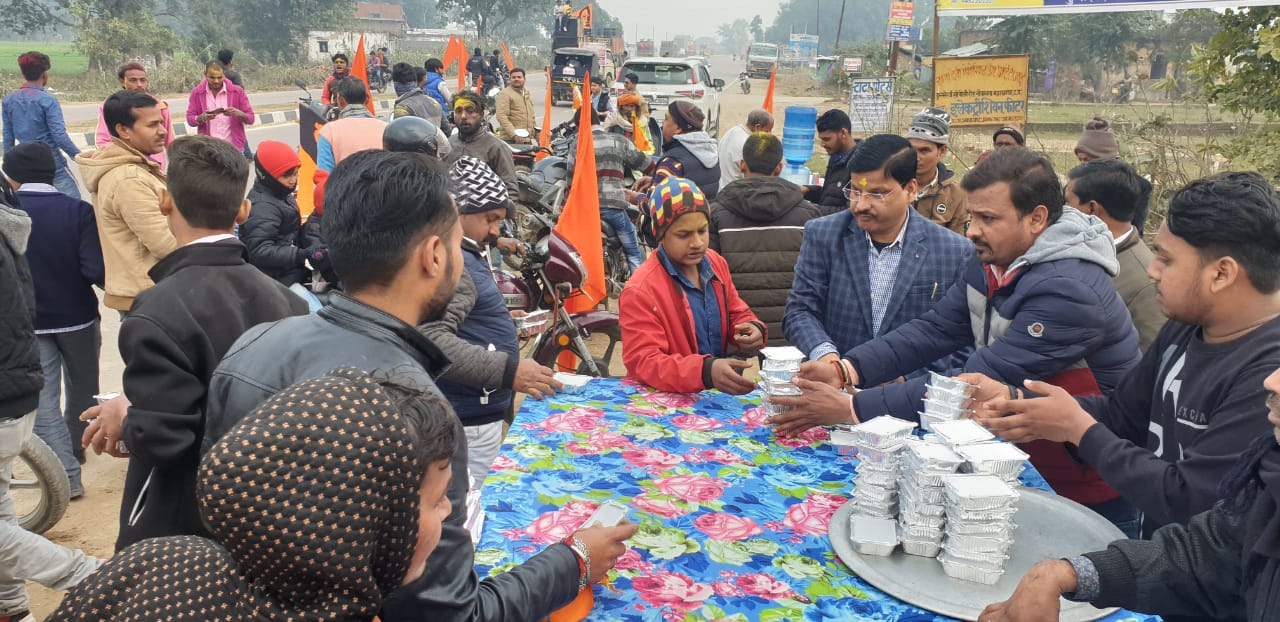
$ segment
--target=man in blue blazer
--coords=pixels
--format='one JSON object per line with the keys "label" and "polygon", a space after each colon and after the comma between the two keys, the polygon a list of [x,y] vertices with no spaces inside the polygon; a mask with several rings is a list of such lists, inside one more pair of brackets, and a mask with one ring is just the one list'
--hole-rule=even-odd
{"label": "man in blue blazer", "polygon": [[[850,164],[851,178],[844,191],[851,204],[847,210],[808,222],[783,323],[784,336],[813,360],[839,361],[839,355],[890,331],[928,312],[959,277],[975,251],[969,240],[918,215],[911,206],[918,190],[915,178],[916,154],[907,139],[886,134],[869,137],[854,153]],[[940,371],[964,363],[962,358],[947,357],[929,366]]]}

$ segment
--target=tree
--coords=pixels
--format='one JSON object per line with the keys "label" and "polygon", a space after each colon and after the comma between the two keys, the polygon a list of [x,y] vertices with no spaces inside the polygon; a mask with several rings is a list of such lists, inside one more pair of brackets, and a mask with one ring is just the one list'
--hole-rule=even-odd
{"label": "tree", "polygon": [[[1280,74],[1280,7],[1255,7],[1239,10],[1228,10],[1216,18],[1221,31],[1211,37],[1208,44],[1195,53],[1191,71],[1194,80],[1208,99],[1228,110],[1249,117],[1259,114],[1271,122],[1280,117],[1280,90],[1276,90],[1276,76]],[[1246,166],[1255,168],[1274,181],[1280,179],[1280,130],[1269,130],[1245,133],[1224,145],[1226,154]]]}
{"label": "tree", "polygon": [[742,19],[738,19],[731,22],[726,22],[719,25],[717,29],[717,40],[720,46],[735,53],[741,50],[752,42],[750,28],[747,21]]}
{"label": "tree", "polygon": [[[841,31],[841,44],[850,45],[858,42],[885,41],[890,0],[866,0],[856,3],[850,3],[841,28],[840,21],[841,2],[832,0],[825,1],[805,0],[785,0],[779,5],[777,15],[771,25],[760,39],[778,42],[789,42],[791,33],[803,33],[818,34],[821,53],[831,53],[837,29]],[[815,33],[815,22],[820,26]]]}
{"label": "tree", "polygon": [[156,59],[171,56],[180,41],[172,29],[160,26],[157,16],[172,16],[152,0],[69,0],[67,5],[77,46],[89,57],[90,66],[102,71],[109,71],[121,61],[138,56],[150,56]]}
{"label": "tree", "polygon": [[546,15],[549,20],[552,4],[541,0],[439,0],[437,8],[449,12],[463,23],[473,26],[478,37],[483,38],[491,36],[508,22],[519,21],[519,17],[531,15]]}
{"label": "tree", "polygon": [[229,6],[233,19],[239,23],[238,31],[248,47],[255,51],[262,61],[292,62],[300,58],[307,33],[312,30],[324,29],[351,22],[354,15],[355,0],[230,0]]}
{"label": "tree", "polygon": [[753,41],[764,41],[764,30],[761,16],[757,14],[751,19],[749,26],[751,36]]}
{"label": "tree", "polygon": [[66,27],[71,25],[66,16],[67,5],[48,0],[28,0],[9,2],[0,13],[0,30],[11,31],[20,34],[32,34],[40,32],[47,32]]}
{"label": "tree", "polygon": [[1129,61],[1125,45],[1150,39],[1153,32],[1161,23],[1159,14],[1151,11],[1136,12],[1022,16],[1008,18],[993,27],[1001,53],[1030,53],[1033,68],[1045,68],[1050,60],[1080,65],[1088,77],[1096,79],[1101,76],[1099,69],[1119,69]]}

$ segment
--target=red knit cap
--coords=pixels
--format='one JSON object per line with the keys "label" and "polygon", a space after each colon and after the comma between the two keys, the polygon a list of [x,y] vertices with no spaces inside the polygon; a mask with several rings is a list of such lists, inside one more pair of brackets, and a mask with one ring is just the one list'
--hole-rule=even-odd
{"label": "red knit cap", "polygon": [[278,178],[295,168],[299,168],[301,164],[299,157],[294,149],[283,142],[275,141],[264,141],[259,144],[255,157],[262,169],[273,177]]}

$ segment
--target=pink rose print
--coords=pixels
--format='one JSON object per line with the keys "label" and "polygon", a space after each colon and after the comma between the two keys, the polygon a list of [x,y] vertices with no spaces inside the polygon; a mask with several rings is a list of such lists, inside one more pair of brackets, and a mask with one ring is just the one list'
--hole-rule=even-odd
{"label": "pink rose print", "polygon": [[818,442],[826,441],[829,437],[829,433],[827,429],[820,427],[815,427],[805,431],[795,437],[785,438],[779,437],[775,439],[779,444],[789,448],[809,447]]}
{"label": "pink rose print", "polygon": [[575,433],[586,433],[595,431],[602,426],[603,410],[578,406],[564,412],[555,413],[538,424],[525,424],[528,429],[540,429],[546,432]]}
{"label": "pink rose print", "polygon": [[726,579],[722,579],[717,581],[713,582],[712,587],[713,591],[718,595],[722,597],[740,597],[744,596],[743,591],[733,581]]}
{"label": "pink rose print", "polygon": [[643,560],[639,553],[632,549],[628,549],[626,553],[619,557],[616,562],[614,568],[617,570],[637,570],[646,573],[651,573],[654,568],[654,564]]}
{"label": "pink rose print", "polygon": [[691,510],[683,508],[670,500],[658,500],[650,498],[647,493],[643,493],[633,498],[632,505],[637,509],[667,518],[672,518],[686,514]]}
{"label": "pink rose print", "polygon": [[657,489],[665,494],[670,495],[689,502],[706,502],[715,500],[720,498],[728,484],[723,480],[696,474],[694,475],[679,475],[661,479],[656,481]]}
{"label": "pink rose print", "polygon": [[694,521],[694,526],[713,540],[728,542],[742,540],[762,533],[762,529],[750,518],[724,513],[712,513],[697,517]]}
{"label": "pink rose print", "polygon": [[768,425],[768,417],[763,407],[753,407],[746,410],[741,420],[748,428],[753,428]]}
{"label": "pink rose print", "polygon": [[491,467],[491,471],[519,471],[525,469],[519,463],[504,455],[499,455],[494,461]]}
{"label": "pink rose print", "polygon": [[682,462],[682,457],[656,448],[639,448],[624,451],[622,455],[623,459],[633,466],[659,472],[663,471]]}
{"label": "pink rose print", "polygon": [[767,574],[761,573],[743,574],[737,578],[737,585],[745,594],[771,600],[775,600],[787,597],[795,593],[787,583],[782,582]]}
{"label": "pink rose print", "polygon": [[802,502],[789,508],[783,521],[784,525],[798,535],[823,535],[827,534],[829,522],[837,509],[848,500],[844,497],[827,493],[813,493]]}
{"label": "pink rose print", "polygon": [[632,586],[644,601],[655,607],[664,607],[689,611],[702,607],[703,603],[714,592],[710,586],[694,582],[689,576],[662,570],[646,576],[639,576],[632,579]]}
{"label": "pink rose print", "polygon": [[568,443],[564,446],[568,451],[580,455],[603,453],[610,449],[620,449],[633,447],[634,443],[625,436],[604,430],[594,430],[586,441],[575,441]]}
{"label": "pink rose print", "polygon": [[716,420],[711,418],[698,415],[679,415],[672,418],[671,422],[677,427],[684,430],[707,432],[722,427],[723,424]]}
{"label": "pink rose print", "polygon": [[623,410],[632,414],[648,417],[661,417],[666,416],[667,413],[655,407],[632,404],[626,404],[621,407]]}
{"label": "pink rose print", "polygon": [[574,501],[569,503],[563,508],[545,513],[524,529],[524,533],[530,537],[536,544],[550,544],[558,542],[580,528],[595,510],[598,504],[588,502]]}
{"label": "pink rose print", "polygon": [[700,457],[702,461],[715,462],[726,464],[735,464],[750,465],[752,463],[725,449],[710,449],[700,451]]}
{"label": "pink rose print", "polygon": [[648,395],[644,396],[644,400],[662,407],[672,409],[678,409],[692,407],[696,402],[696,396],[687,394],[660,392],[655,392]]}

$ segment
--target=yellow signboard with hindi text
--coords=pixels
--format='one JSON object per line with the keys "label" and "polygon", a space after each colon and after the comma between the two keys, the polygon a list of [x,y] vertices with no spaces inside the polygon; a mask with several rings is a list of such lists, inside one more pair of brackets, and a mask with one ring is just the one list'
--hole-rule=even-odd
{"label": "yellow signboard with hindi text", "polygon": [[933,105],[951,114],[951,126],[994,126],[1026,123],[1029,82],[1029,55],[1006,55],[1002,56],[937,57],[934,61]]}

